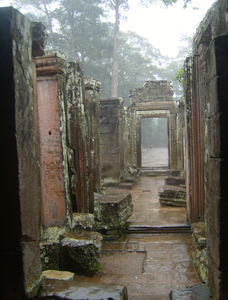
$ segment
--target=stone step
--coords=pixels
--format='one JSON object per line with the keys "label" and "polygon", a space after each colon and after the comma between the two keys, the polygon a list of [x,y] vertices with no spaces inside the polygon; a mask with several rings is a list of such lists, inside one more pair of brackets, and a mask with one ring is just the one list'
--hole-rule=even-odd
{"label": "stone step", "polygon": [[171,291],[170,295],[170,299],[173,300],[208,300],[212,298],[208,285],[204,284],[197,284],[193,286],[185,289],[176,289]]}
{"label": "stone step", "polygon": [[130,233],[146,234],[165,233],[163,234],[170,233],[186,233],[191,234],[192,232],[190,225],[186,224],[187,225],[183,225],[163,226],[159,226],[145,225],[135,224],[130,222],[126,222],[126,226],[125,233],[129,234]]}
{"label": "stone step", "polygon": [[133,183],[124,182],[119,184],[119,189],[132,189],[133,185]]}
{"label": "stone step", "polygon": [[170,170],[153,170],[147,169],[149,170],[141,170],[140,175],[141,176],[146,176],[150,177],[151,175],[151,177],[158,176],[166,176],[170,175]]}
{"label": "stone step", "polygon": [[107,300],[111,299],[120,300],[127,300],[128,298],[127,292],[127,288],[123,286],[117,285],[103,284],[97,283],[69,281],[49,280],[45,279],[42,288],[42,292],[38,300],[56,299],[75,300],[80,300],[85,299],[89,300],[100,299]]}
{"label": "stone step", "polygon": [[159,202],[164,205],[171,206],[186,207],[186,189],[182,187],[177,186],[166,185],[159,187],[158,191],[159,201]]}

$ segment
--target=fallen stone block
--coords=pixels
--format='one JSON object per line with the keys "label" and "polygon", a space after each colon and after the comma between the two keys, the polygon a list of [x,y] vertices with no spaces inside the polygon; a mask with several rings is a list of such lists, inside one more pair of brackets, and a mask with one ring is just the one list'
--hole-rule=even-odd
{"label": "fallen stone block", "polygon": [[74,275],[76,275],[72,272],[65,271],[53,270],[46,270],[42,272],[42,273],[44,277],[44,278],[49,279],[60,280],[69,281],[73,281]]}
{"label": "fallen stone block", "polygon": [[60,252],[60,270],[64,270],[73,272],[82,271],[87,274],[91,274],[95,273],[100,270],[100,265],[98,261],[99,256],[101,251],[102,241],[102,235],[97,232],[88,232],[86,231],[82,232],[74,231],[66,232],[65,237],[61,240],[60,245],[61,245]]}
{"label": "fallen stone block", "polygon": [[159,202],[164,205],[173,206],[177,206],[186,207],[186,189],[180,187],[172,186],[163,186],[159,188],[158,192],[159,198]]}
{"label": "fallen stone block", "polygon": [[183,289],[176,289],[171,291],[170,295],[172,300],[208,300],[211,298],[211,294],[208,285],[204,284],[197,284],[193,286]]}
{"label": "fallen stone block", "polygon": [[166,177],[165,180],[165,185],[172,185],[176,186],[185,185],[186,183],[186,179],[182,177]]}
{"label": "fallen stone block", "polygon": [[113,299],[118,300],[128,300],[127,288],[123,286],[102,284],[96,283],[68,281],[52,280],[48,280],[46,279],[43,284],[43,291],[39,298],[40,300],[53,299],[79,300],[85,299],[90,300],[100,299],[105,300]]}
{"label": "fallen stone block", "polygon": [[106,230],[115,230],[119,229],[124,228],[127,219],[131,216],[133,212],[133,208],[132,197],[130,193],[111,193],[94,200],[94,212],[96,227],[99,230],[105,229]]}

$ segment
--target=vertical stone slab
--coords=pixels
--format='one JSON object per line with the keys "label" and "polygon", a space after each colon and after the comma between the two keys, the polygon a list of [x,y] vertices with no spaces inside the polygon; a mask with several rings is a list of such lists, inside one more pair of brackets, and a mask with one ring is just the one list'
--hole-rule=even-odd
{"label": "vertical stone slab", "polygon": [[[92,172],[94,183],[94,188],[96,192],[99,189],[100,185],[100,156],[99,133],[99,116],[100,94],[100,89],[101,83],[98,81],[90,77],[86,77],[84,78],[85,84],[85,98],[87,105],[89,113],[90,125],[90,146],[91,156]],[[92,213],[93,209],[93,205],[91,202],[91,206],[90,210]]]}
{"label": "vertical stone slab", "polygon": [[68,139],[67,143],[69,150],[69,161],[71,172],[71,192],[74,196],[76,205],[74,209],[75,211],[84,213],[89,212],[93,212],[93,197],[94,185],[92,171],[90,145],[90,133],[88,111],[85,99],[84,76],[82,69],[79,63],[69,63],[67,67],[66,76],[67,109],[67,133]]}
{"label": "vertical stone slab", "polygon": [[190,57],[186,59],[184,67],[184,83],[185,105],[185,127],[186,133],[185,137],[186,143],[186,190],[187,212],[187,218],[189,222],[191,220],[192,210],[193,210],[192,205],[193,204],[191,200],[191,166],[192,166],[191,162],[192,158],[191,153],[192,128],[192,117],[191,113],[192,99],[192,58]]}
{"label": "vertical stone slab", "polygon": [[38,171],[37,164],[34,121],[34,92],[32,68],[32,30],[30,21],[12,7],[0,8],[0,54],[1,68],[0,72],[1,114],[0,120],[1,124],[1,192],[1,241],[0,245],[1,251],[1,270],[0,274],[1,290],[1,297],[4,299],[26,299],[34,296],[42,279],[39,252],[39,234],[40,190],[37,173]]}
{"label": "vertical stone slab", "polygon": [[206,230],[208,261],[208,270],[209,282],[213,292],[216,296],[216,299],[225,299],[228,294],[228,261],[227,257],[228,249],[228,220],[227,216],[228,212],[228,190],[227,186],[228,170],[228,101],[227,103],[228,94],[228,36],[221,36],[215,38],[211,43],[207,51],[206,60],[206,100],[207,114],[205,130],[205,140],[207,144],[207,149],[205,157],[206,198]]}
{"label": "vertical stone slab", "polygon": [[123,169],[123,163],[121,163],[121,160],[124,155],[122,144],[123,135],[122,126],[122,107],[123,103],[122,99],[116,98],[109,99],[104,99],[100,100],[100,143],[101,165],[101,184],[104,185],[116,184],[120,182],[121,172]]}
{"label": "vertical stone slab", "polygon": [[[36,59],[37,67],[37,87],[38,113],[40,144],[40,159],[41,175],[42,197],[42,217],[44,228],[47,228],[53,226],[63,226],[67,224],[67,217],[70,213],[67,186],[64,181],[67,181],[66,159],[66,152],[64,140],[65,128],[65,115],[63,101],[62,78],[63,69],[65,62],[65,56],[60,54],[59,52],[51,51],[46,54]],[[70,218],[68,218],[68,222],[70,223]]]}

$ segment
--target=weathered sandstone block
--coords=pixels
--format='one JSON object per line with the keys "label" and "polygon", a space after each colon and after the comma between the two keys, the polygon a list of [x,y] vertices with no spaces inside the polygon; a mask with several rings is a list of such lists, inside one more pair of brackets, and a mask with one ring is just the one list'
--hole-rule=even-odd
{"label": "weathered sandstone block", "polygon": [[97,229],[103,229],[107,230],[111,229],[113,230],[123,228],[127,219],[132,215],[133,211],[133,207],[132,198],[130,193],[111,193],[101,197],[95,200],[94,213],[96,224]]}
{"label": "weathered sandstone block", "polygon": [[177,206],[186,206],[186,189],[181,187],[169,186],[161,186],[158,191],[159,199],[160,203],[164,205]]}
{"label": "weathered sandstone block", "polygon": [[60,270],[64,270],[73,272],[82,271],[88,274],[92,274],[96,272],[99,268],[99,264],[98,259],[100,254],[102,238],[101,234],[94,232],[79,232],[73,231],[75,232],[68,232],[65,234],[65,238],[61,240]]}

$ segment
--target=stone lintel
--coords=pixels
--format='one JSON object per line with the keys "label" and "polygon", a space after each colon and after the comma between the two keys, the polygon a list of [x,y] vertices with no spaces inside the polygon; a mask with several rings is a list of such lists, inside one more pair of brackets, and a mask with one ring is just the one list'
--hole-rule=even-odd
{"label": "stone lintel", "polygon": [[101,106],[111,105],[115,106],[119,104],[122,104],[123,106],[123,100],[124,102],[123,98],[108,98],[106,99],[100,99],[100,106],[103,107]]}

